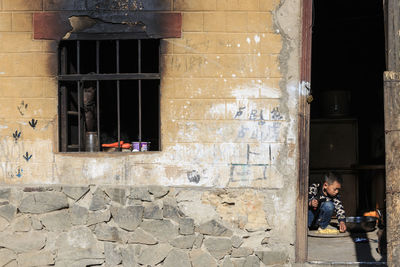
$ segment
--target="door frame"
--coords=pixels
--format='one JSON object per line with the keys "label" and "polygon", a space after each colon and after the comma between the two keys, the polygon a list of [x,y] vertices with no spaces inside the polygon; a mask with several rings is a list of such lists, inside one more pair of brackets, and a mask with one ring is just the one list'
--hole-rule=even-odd
{"label": "door frame", "polygon": [[[395,90],[395,96],[399,95],[400,89],[400,34],[400,0],[384,0],[384,23],[386,38],[386,52],[387,70],[384,75],[385,103],[384,101],[385,123],[386,163],[385,162],[386,174],[386,193],[387,204],[386,208],[387,214],[387,221],[386,228],[388,240],[387,245],[387,262],[388,266],[394,266],[400,263],[400,251],[395,250],[396,244],[400,246],[400,235],[394,235],[393,231],[399,228],[397,221],[400,211],[393,200],[394,194],[400,195],[400,182],[397,175],[400,171],[400,167],[397,163],[395,167],[388,168],[393,158],[400,157],[400,151],[387,145],[394,140],[390,133],[394,131],[398,132],[400,129],[392,129],[393,123],[389,122],[396,121],[400,123],[397,115],[400,115],[400,106],[396,106],[392,104],[390,94]],[[299,86],[298,141],[299,154],[296,205],[296,230],[295,261],[298,263],[306,263],[308,254],[307,233],[307,212],[309,164],[309,144],[310,122],[310,106],[307,100],[311,87],[311,59],[312,37],[313,0],[301,0],[302,13],[302,30],[300,66],[301,66],[300,73],[301,80]],[[393,188],[397,188],[396,192],[393,192]],[[400,197],[397,197],[400,203]]]}
{"label": "door frame", "polygon": [[298,136],[299,151],[298,172],[297,186],[296,209],[296,232],[295,255],[295,262],[303,263],[307,261],[307,252],[308,248],[307,239],[307,213],[308,209],[306,204],[308,197],[309,156],[310,109],[310,105],[307,101],[307,96],[309,95],[311,87],[311,57],[312,35],[312,0],[302,0],[302,36],[300,64],[301,67],[300,72],[301,81],[299,87],[300,94],[299,95]]}

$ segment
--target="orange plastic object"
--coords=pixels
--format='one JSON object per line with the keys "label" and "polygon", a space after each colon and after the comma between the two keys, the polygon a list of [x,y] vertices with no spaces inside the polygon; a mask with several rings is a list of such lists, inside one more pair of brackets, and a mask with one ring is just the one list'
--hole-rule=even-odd
{"label": "orange plastic object", "polygon": [[120,146],[125,149],[130,149],[131,148],[131,144],[127,143],[125,143]]}
{"label": "orange plastic object", "polygon": [[364,216],[368,216],[375,217],[379,218],[379,215],[377,211],[368,211],[370,212],[366,212],[362,215]]}
{"label": "orange plastic object", "polygon": [[[117,148],[118,146],[118,142],[114,142],[116,143],[106,144],[102,144],[102,147],[113,147]],[[120,141],[120,146],[122,147],[124,143],[124,141]],[[129,143],[126,144],[130,145]]]}

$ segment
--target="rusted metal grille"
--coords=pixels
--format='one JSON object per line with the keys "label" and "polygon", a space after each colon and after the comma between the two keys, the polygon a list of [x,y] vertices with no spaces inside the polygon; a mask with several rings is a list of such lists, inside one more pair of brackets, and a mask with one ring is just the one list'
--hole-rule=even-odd
{"label": "rusted metal grille", "polygon": [[116,151],[123,151],[123,143],[142,142],[149,144],[150,150],[159,150],[160,144],[159,138],[160,120],[159,109],[160,104],[159,39],[134,39],[132,40],[87,40],[61,41],[59,47],[59,82],[60,152],[75,152],[88,151],[88,142],[86,137],[88,133],[94,134],[98,141],[95,145],[95,151],[104,151],[102,144],[117,143]]}

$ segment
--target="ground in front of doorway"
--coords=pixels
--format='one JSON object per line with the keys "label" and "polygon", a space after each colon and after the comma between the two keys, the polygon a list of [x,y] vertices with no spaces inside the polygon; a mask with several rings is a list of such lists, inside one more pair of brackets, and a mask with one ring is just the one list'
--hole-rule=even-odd
{"label": "ground in front of doorway", "polygon": [[[320,262],[353,263],[357,262],[376,263],[376,265],[380,265],[386,261],[386,257],[382,257],[377,251],[378,245],[378,241],[377,230],[371,232],[365,233],[350,234],[349,236],[335,237],[328,238],[326,237],[318,237],[308,236],[308,262]],[[356,243],[357,238],[366,238],[367,242]],[[368,266],[374,266],[372,264]]]}

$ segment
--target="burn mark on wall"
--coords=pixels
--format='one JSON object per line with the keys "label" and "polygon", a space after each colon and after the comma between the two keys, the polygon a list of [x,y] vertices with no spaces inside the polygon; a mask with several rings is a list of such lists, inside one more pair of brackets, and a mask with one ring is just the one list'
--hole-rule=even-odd
{"label": "burn mark on wall", "polygon": [[[146,24],[139,20],[133,21],[123,21],[119,22],[109,21],[99,18],[93,18],[89,16],[72,16],[68,18],[72,30],[66,33],[63,39],[70,39],[71,35],[77,34],[80,35],[80,34],[111,33],[117,32],[124,33],[141,33],[146,31]],[[80,37],[76,37],[75,39]]]}
{"label": "burn mark on wall", "polygon": [[200,181],[201,177],[199,173],[195,170],[191,170],[193,171],[189,171],[188,170],[187,175],[189,182],[198,184]]}
{"label": "burn mark on wall", "polygon": [[16,144],[17,143],[21,135],[21,131],[17,132],[19,131],[17,130],[13,133],[13,137]]}
{"label": "burn mark on wall", "polygon": [[34,129],[35,129],[38,122],[38,120],[36,120],[33,118],[30,122],[29,120],[29,125]]}
{"label": "burn mark on wall", "polygon": [[23,155],[23,157],[28,163],[29,161],[32,157],[32,153],[30,156],[28,152],[27,151],[25,155]]}
{"label": "burn mark on wall", "polygon": [[28,108],[28,103],[25,103],[23,100],[17,107],[18,110],[22,117],[23,115],[24,117],[24,115]]}
{"label": "burn mark on wall", "polygon": [[172,13],[142,12],[127,10],[117,10],[110,12],[105,12],[101,10],[88,11],[79,10],[74,12],[70,11],[66,12],[47,12],[35,13],[33,17],[34,23],[34,39],[48,39],[52,40],[71,39],[78,39],[92,35],[92,38],[98,39],[102,36],[109,39],[117,38],[121,39],[122,36],[134,38],[134,36],[143,35],[143,38],[173,38],[181,36],[181,30],[182,18],[180,13]]}
{"label": "burn mark on wall", "polygon": [[111,0],[107,1],[101,0],[89,0],[91,1],[86,1],[89,9],[102,10],[128,10],[132,11],[145,9],[144,8],[144,4],[142,1],[134,0]]}

